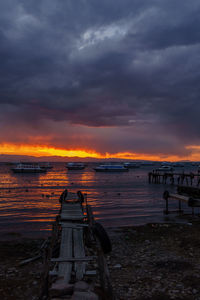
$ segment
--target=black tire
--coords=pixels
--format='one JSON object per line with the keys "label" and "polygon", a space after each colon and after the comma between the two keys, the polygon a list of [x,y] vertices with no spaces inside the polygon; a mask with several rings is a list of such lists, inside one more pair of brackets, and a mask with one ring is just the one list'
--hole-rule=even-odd
{"label": "black tire", "polygon": [[110,252],[112,251],[112,247],[110,239],[108,235],[103,226],[99,223],[95,223],[93,226],[93,231],[95,235],[96,235],[100,242],[102,249],[105,254]]}

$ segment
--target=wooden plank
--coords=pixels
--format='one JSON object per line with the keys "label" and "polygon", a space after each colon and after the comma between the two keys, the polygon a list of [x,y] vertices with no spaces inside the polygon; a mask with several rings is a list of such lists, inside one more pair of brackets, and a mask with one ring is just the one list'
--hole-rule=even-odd
{"label": "wooden plank", "polygon": [[73,192],[68,192],[67,196],[67,200],[70,199],[72,199],[77,198],[77,194]]}
{"label": "wooden plank", "polygon": [[59,223],[62,227],[73,228],[81,228],[88,227],[88,224],[75,223],[65,222],[61,222]]}
{"label": "wooden plank", "polygon": [[63,212],[62,211],[61,216],[66,217],[64,216],[68,217],[72,216],[70,217],[79,217],[83,218],[84,216],[85,215],[78,213],[76,213],[72,212],[74,213],[67,212]]}
{"label": "wooden plank", "polygon": [[61,215],[64,216],[70,217],[70,216],[74,217],[72,216],[78,217],[76,216],[84,217],[84,215],[78,212],[61,212]]}
{"label": "wooden plank", "polygon": [[65,202],[64,204],[63,202],[63,207],[80,207],[80,202]]}
{"label": "wooden plank", "polygon": [[193,207],[200,207],[200,199],[193,198],[188,196],[178,195],[180,194],[174,194],[172,193],[168,195],[168,197],[174,199],[184,202],[188,204],[188,206]]}
{"label": "wooden plank", "polygon": [[82,208],[77,206],[75,207],[68,207],[70,208],[64,207],[63,210],[68,211],[73,211],[71,210],[75,211],[83,213],[82,212]]}
{"label": "wooden plank", "polygon": [[70,207],[72,208],[70,208],[66,209],[68,208],[64,208],[63,207],[62,212],[75,212],[82,213],[82,210],[78,208]]}
{"label": "wooden plank", "polygon": [[64,207],[63,206],[62,211],[78,211],[82,212],[82,209],[79,207],[74,207],[70,206],[72,207]]}
{"label": "wooden plank", "polygon": [[61,214],[74,215],[72,214],[78,215],[76,214],[83,215],[83,212],[82,211],[72,210],[63,210],[62,209]]}
{"label": "wooden plank", "polygon": [[[62,231],[61,241],[60,252],[60,257],[65,258],[72,258],[72,229],[70,228],[63,228]],[[72,263],[70,262],[60,262],[58,268],[58,276],[60,277],[64,277],[64,281],[67,283],[70,281],[72,268]]]}
{"label": "wooden plank", "polygon": [[188,201],[190,197],[185,196],[177,194],[170,193],[169,196],[169,197],[174,199],[184,201],[182,202],[188,203]]}
{"label": "wooden plank", "polygon": [[81,203],[79,202],[70,202],[72,203],[69,202],[67,203],[63,203],[62,207],[65,208],[75,207],[73,208],[77,207],[75,208],[81,208]]}
{"label": "wooden plank", "polygon": [[62,215],[61,213],[61,219],[64,220],[74,220],[75,222],[75,220],[79,221],[85,219],[83,218],[85,217],[81,216],[76,215],[78,216],[72,216]]}
{"label": "wooden plank", "polygon": [[80,216],[78,215],[83,216],[83,213],[78,211],[62,211],[61,214],[63,215],[65,215],[72,216],[70,215],[74,216],[72,215],[78,216],[76,215]]}
{"label": "wooden plank", "polygon": [[57,258],[52,258],[51,261],[54,262],[74,262],[81,261],[79,262],[86,261],[90,261],[94,259],[96,257],[94,256],[91,256],[87,257],[80,257],[64,258],[61,257]]}
{"label": "wooden plank", "polygon": [[[74,257],[77,259],[85,257],[85,252],[83,238],[83,229],[73,229],[74,247]],[[82,279],[85,272],[85,262],[76,262],[75,265],[76,278],[77,280],[81,280]]]}
{"label": "wooden plank", "polygon": [[61,214],[61,218],[67,218],[72,217],[70,218],[79,217],[83,218],[83,214],[80,204],[78,205],[80,206],[72,207],[62,207]]}

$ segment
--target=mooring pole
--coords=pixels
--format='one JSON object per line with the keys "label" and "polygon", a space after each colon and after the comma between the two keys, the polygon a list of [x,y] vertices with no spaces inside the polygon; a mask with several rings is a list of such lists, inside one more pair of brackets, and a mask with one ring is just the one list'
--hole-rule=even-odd
{"label": "mooring pole", "polygon": [[181,200],[179,200],[179,213],[181,213]]}
{"label": "mooring pole", "polygon": [[166,203],[166,209],[164,211],[165,214],[169,214],[168,205],[169,192],[167,191],[166,190],[163,194],[163,198],[165,199]]}

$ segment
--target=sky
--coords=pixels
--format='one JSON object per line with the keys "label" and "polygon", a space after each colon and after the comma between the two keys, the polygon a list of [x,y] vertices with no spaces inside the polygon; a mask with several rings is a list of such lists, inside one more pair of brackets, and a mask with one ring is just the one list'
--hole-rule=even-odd
{"label": "sky", "polygon": [[21,0],[1,0],[0,6],[0,154],[43,155],[108,157],[155,160],[200,160],[200,17],[200,2],[196,0],[185,1],[179,0],[87,0]]}

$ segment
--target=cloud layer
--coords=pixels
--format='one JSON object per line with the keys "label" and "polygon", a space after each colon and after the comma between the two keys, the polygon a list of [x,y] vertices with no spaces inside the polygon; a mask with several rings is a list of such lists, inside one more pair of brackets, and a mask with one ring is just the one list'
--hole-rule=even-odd
{"label": "cloud layer", "polygon": [[76,147],[89,148],[103,152],[114,152],[130,151],[134,152],[184,155],[188,153],[187,145],[200,144],[199,128],[200,94],[199,80],[200,76],[200,1],[194,0],[184,3],[180,0],[168,1],[146,0],[126,0],[122,1],[112,0],[66,1],[42,0],[38,2],[32,1],[20,1],[6,0],[0,2],[0,105],[1,109],[0,122],[0,142],[27,143],[40,143],[69,148]]}

